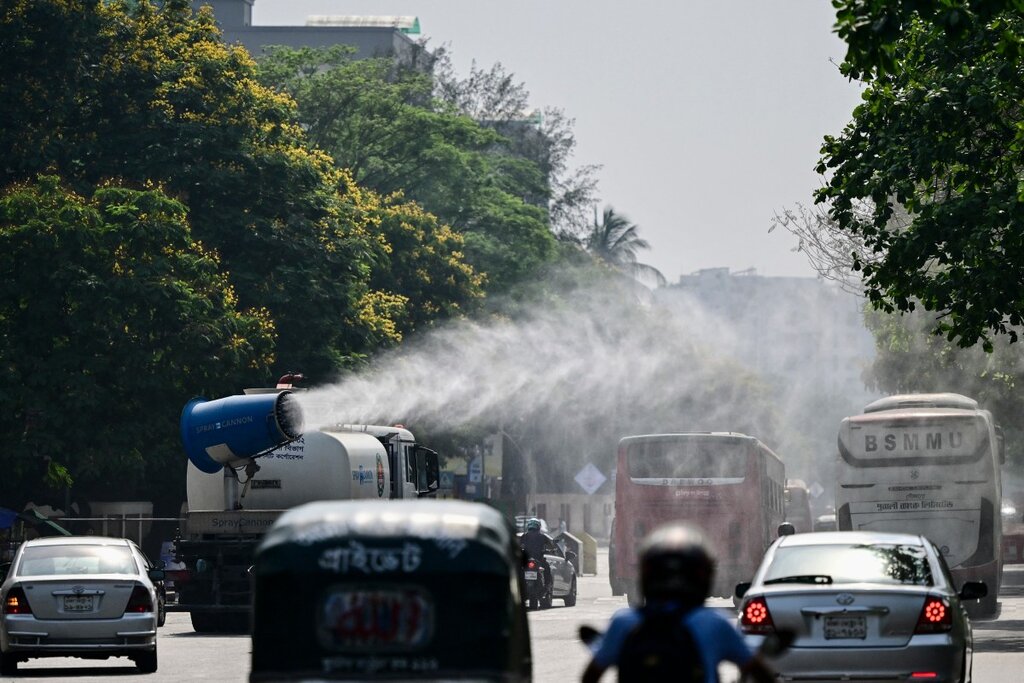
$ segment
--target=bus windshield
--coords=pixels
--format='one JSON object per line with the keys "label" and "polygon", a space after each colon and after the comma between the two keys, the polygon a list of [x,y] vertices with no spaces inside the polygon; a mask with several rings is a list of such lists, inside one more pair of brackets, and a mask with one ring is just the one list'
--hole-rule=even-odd
{"label": "bus windshield", "polygon": [[699,437],[673,440],[657,440],[643,441],[630,445],[627,456],[628,472],[632,480],[654,479],[719,480],[711,483],[740,483],[746,474],[748,460],[746,445],[733,439],[727,440],[716,438]]}

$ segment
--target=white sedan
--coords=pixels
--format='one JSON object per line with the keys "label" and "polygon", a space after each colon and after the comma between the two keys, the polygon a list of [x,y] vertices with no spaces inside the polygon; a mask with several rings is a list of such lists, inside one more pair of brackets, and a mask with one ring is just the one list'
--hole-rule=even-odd
{"label": "white sedan", "polygon": [[973,646],[971,626],[963,602],[984,597],[988,590],[982,582],[966,582],[958,591],[940,552],[927,538],[916,535],[864,532],[826,532],[783,536],[769,548],[751,584],[738,584],[736,594],[741,598],[739,626],[754,646],[759,638],[778,629],[793,631],[797,638],[788,651],[772,664],[784,681],[898,681],[921,680],[965,683],[970,680]]}
{"label": "white sedan", "polygon": [[18,663],[31,658],[68,656],[101,659],[113,656],[129,656],[141,672],[149,673],[157,670],[157,644],[158,596],[153,581],[163,579],[161,570],[146,570],[147,562],[137,546],[127,539],[71,536],[30,540],[21,545],[4,577],[0,575],[0,600],[3,606],[0,618],[0,675],[16,675]]}

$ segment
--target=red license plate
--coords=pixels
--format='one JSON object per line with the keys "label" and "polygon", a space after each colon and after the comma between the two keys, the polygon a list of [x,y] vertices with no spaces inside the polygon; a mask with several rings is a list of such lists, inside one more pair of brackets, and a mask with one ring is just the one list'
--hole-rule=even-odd
{"label": "red license plate", "polygon": [[429,642],[433,634],[434,620],[434,605],[428,594],[418,588],[358,588],[336,587],[328,592],[321,605],[318,622],[318,637],[323,647],[338,651],[363,650],[370,648],[388,651],[403,651],[417,648]]}

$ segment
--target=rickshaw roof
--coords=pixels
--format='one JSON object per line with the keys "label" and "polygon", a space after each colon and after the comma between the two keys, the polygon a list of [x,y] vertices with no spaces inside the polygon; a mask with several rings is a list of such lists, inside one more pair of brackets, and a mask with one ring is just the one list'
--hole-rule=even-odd
{"label": "rickshaw roof", "polygon": [[507,521],[500,512],[484,504],[449,500],[416,500],[412,501],[324,501],[305,504],[288,510],[274,524],[261,545],[261,550],[282,543],[296,542],[306,544],[334,538],[382,538],[413,537],[430,540],[444,538],[483,542],[505,552],[511,541],[511,530]]}

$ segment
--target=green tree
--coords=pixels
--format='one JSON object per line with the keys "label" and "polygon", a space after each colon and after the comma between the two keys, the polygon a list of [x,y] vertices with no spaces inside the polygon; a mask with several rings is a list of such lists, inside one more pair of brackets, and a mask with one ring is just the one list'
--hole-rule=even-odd
{"label": "green tree", "polygon": [[433,68],[435,91],[440,99],[454,110],[500,133],[503,139],[501,148],[516,159],[526,161],[540,173],[545,182],[542,194],[528,199],[531,203],[547,203],[551,227],[559,237],[572,239],[586,233],[589,227],[589,210],[598,202],[596,174],[600,167],[596,165],[571,166],[571,162],[575,149],[574,121],[560,109],[551,107],[533,111],[529,106],[529,93],[524,84],[520,82],[498,62],[488,70],[472,64],[468,75],[460,77],[454,68],[449,51],[442,49],[437,51]]}
{"label": "green tree", "polygon": [[595,213],[593,223],[589,232],[585,237],[584,244],[587,251],[600,261],[623,274],[638,280],[650,279],[659,285],[664,285],[666,280],[662,273],[654,267],[638,261],[638,251],[649,248],[650,244],[639,236],[639,227],[629,222],[626,216],[617,213],[609,206],[604,209],[600,221]]}
{"label": "green tree", "polygon": [[399,191],[465,237],[465,259],[478,272],[486,276],[485,289],[490,292],[500,292],[532,275],[557,254],[546,214],[549,192],[543,172],[531,161],[508,151],[504,137],[432,97],[434,85],[430,73],[402,67],[389,59],[351,60],[351,51],[341,47],[328,49],[276,49],[260,62],[260,78],[265,85],[285,91],[298,101],[298,115],[313,142],[331,155],[341,167],[350,169],[356,182],[386,196]]}
{"label": "green tree", "polygon": [[132,190],[108,183],[87,196],[76,195],[49,175],[34,182],[15,185],[0,196],[0,311],[0,430],[7,446],[0,454],[0,498],[13,506],[40,495],[43,484],[52,488],[74,483],[75,491],[93,498],[151,496],[176,508],[184,487],[184,464],[177,438],[178,411],[199,387],[216,394],[234,393],[233,377],[265,377],[273,357],[273,325],[265,310],[242,311],[216,254],[195,241],[187,224],[187,208],[158,189]]}
{"label": "green tree", "polygon": [[[1019,68],[1020,42],[1012,37],[1024,35],[1024,21],[1017,12],[1005,12],[983,20],[979,15],[954,34],[938,23],[911,16],[884,46],[893,66],[873,73],[851,122],[839,136],[825,138],[818,171],[827,175],[827,184],[817,192],[817,201],[825,204],[838,227],[857,237],[878,260],[866,263],[854,256],[854,268],[862,272],[867,295],[878,310],[907,312],[919,305],[939,316],[935,330],[966,347],[978,342],[990,349],[992,335],[1005,334],[1013,341],[1024,318],[1024,223],[1024,190],[1018,161],[1024,146],[1024,128],[1019,104],[1024,98],[1024,73]],[[950,2],[935,5],[976,7],[982,3]],[[904,211],[908,220],[893,220]],[[857,74],[856,64],[843,68]]]}
{"label": "green tree", "polygon": [[[844,71],[852,77],[868,80],[879,74],[891,73],[902,67],[897,44],[917,21],[943,31],[948,39],[958,39],[1003,12],[1022,12],[1024,3],[1019,0],[831,0],[836,12],[835,32],[848,44],[848,51],[843,64]],[[1015,36],[1007,35],[1007,39],[1016,40]]]}
{"label": "green tree", "polygon": [[297,121],[294,101],[257,83],[255,64],[242,48],[224,46],[209,9],[194,16],[188,0],[169,0],[158,7],[144,0],[130,13],[124,4],[81,0],[26,0],[7,5],[0,22],[0,43],[8,60],[0,87],[0,187],[52,171],[83,192],[108,178],[122,178],[133,185],[152,180],[186,205],[195,237],[218,252],[243,308],[267,308],[277,328],[276,369],[301,368],[313,377],[324,377],[383,343],[396,341],[387,312],[401,309],[386,293],[372,292],[367,285],[373,260],[382,254],[382,244],[369,231],[368,216],[351,179],[338,171],[327,155],[311,150]]}

